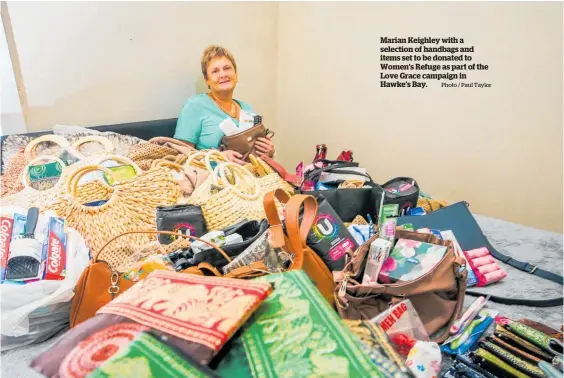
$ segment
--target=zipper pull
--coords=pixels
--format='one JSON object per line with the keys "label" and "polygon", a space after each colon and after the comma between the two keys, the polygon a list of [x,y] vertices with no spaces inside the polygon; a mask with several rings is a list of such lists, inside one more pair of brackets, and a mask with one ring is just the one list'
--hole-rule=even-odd
{"label": "zipper pull", "polygon": [[347,283],[349,276],[348,274],[345,274],[345,276],[342,282],[341,283],[338,294],[338,297],[343,298],[346,293],[346,289]]}

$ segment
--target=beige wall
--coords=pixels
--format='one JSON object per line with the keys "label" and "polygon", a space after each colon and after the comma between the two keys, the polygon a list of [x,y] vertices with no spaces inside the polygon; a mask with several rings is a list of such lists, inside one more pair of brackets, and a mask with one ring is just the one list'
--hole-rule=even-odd
{"label": "beige wall", "polygon": [[[198,57],[209,42],[227,45],[238,59],[240,77],[237,97],[251,103],[277,132],[278,158],[289,168],[313,157],[315,143],[326,143],[333,158],[343,149],[351,149],[378,183],[399,175],[416,177],[424,191],[449,201],[468,200],[474,212],[562,233],[562,102],[562,3],[363,2],[207,3],[138,3],[132,2],[8,3],[29,108],[27,112],[29,130],[50,129],[55,123],[88,125],[176,117],[184,100],[201,88]],[[472,79],[492,83],[492,89],[446,89],[435,85],[427,90],[379,88],[379,36],[418,36],[462,37],[475,46],[474,61],[491,65],[489,71],[472,73]]]}
{"label": "beige wall", "polygon": [[[302,159],[311,161],[316,143],[327,143],[332,159],[343,149],[352,149],[356,160],[368,168],[375,181],[382,182],[396,176],[411,176],[418,180],[423,190],[438,198],[450,201],[468,200],[474,212],[546,229],[562,232],[563,187],[562,144],[563,111],[562,82],[562,3],[417,2],[299,3],[290,2],[279,5],[278,113],[280,158],[288,167],[294,167]],[[493,87],[486,89],[441,88],[436,84],[426,90],[406,88],[394,89],[379,88],[379,36],[434,36],[447,37],[452,35],[462,37],[475,46],[474,61],[491,65],[490,71],[473,73],[473,80],[490,82]]]}
{"label": "beige wall", "polygon": [[198,91],[206,89],[201,78],[200,58],[205,46],[214,43],[228,46],[235,56],[240,69],[240,82],[237,95],[249,102],[269,119],[275,119],[275,97],[271,94],[276,82],[277,24],[277,3],[196,2],[9,2],[8,7],[19,57],[28,105],[27,114],[29,131],[49,129],[55,124],[80,125],[84,126],[177,117],[184,101]]}

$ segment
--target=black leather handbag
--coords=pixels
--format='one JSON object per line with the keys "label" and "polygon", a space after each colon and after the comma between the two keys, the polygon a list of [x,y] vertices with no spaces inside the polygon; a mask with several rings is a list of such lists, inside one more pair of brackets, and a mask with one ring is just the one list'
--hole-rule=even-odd
{"label": "black leather handbag", "polygon": [[348,170],[345,168],[358,167],[358,163],[326,160],[327,166],[310,171],[305,174],[304,180],[311,180],[317,183],[322,173],[335,173],[359,176],[366,179],[365,187],[361,188],[340,188],[325,190],[303,191],[299,190],[300,193],[315,196],[322,195],[332,207],[339,216],[343,222],[351,222],[358,215],[362,215],[366,220],[369,213],[373,221],[377,222],[378,215],[383,192],[383,188],[374,182],[370,176],[353,170]]}
{"label": "black leather handbag", "polygon": [[[226,236],[236,233],[242,236],[243,242],[230,245],[227,245],[220,247],[226,252],[229,257],[234,258],[238,256],[241,253],[265,232],[268,230],[269,226],[268,221],[265,219],[261,221],[254,220],[250,221],[245,220],[222,230]],[[214,249],[210,248],[195,254],[191,260],[191,264],[195,266],[203,262],[206,262],[219,269],[228,264],[225,258]]]}

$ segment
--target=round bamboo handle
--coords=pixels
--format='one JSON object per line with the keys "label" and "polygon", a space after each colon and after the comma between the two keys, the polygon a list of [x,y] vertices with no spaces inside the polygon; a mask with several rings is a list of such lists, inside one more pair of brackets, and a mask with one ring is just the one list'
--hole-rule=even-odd
{"label": "round bamboo handle", "polygon": [[78,152],[80,146],[86,143],[92,142],[96,142],[102,145],[104,148],[106,152],[112,152],[116,149],[115,148],[114,144],[108,139],[100,136],[91,135],[93,136],[86,136],[82,138],[81,138],[72,144],[72,148],[73,146]]}
{"label": "round bamboo handle", "polygon": [[177,155],[175,160],[173,161],[176,163],[182,165],[187,161],[188,158],[189,157],[183,154],[178,154],[180,155]]}
{"label": "round bamboo handle", "polygon": [[184,167],[181,165],[171,161],[162,159],[158,159],[153,161],[151,168],[163,167],[167,167],[172,168],[180,172],[184,172]]}
{"label": "round bamboo handle", "polygon": [[116,236],[108,241],[105,245],[102,246],[98,252],[93,255],[92,261],[96,262],[99,255],[114,241],[124,236],[131,234],[159,234],[175,236],[179,237],[188,238],[198,241],[200,241],[204,243],[218,251],[229,263],[232,261],[226,252],[217,245],[194,236],[177,233],[169,231],[157,231],[152,230],[148,231],[129,231]]}
{"label": "round bamboo handle", "polygon": [[95,164],[101,165],[103,162],[110,161],[114,161],[124,165],[131,165],[134,169],[137,175],[141,174],[143,172],[141,168],[132,160],[124,156],[116,155],[106,155],[108,156],[104,156],[97,160]]}
{"label": "round bamboo handle", "polygon": [[186,163],[183,165],[187,166],[192,165],[199,168],[206,169],[207,171],[207,168],[205,164],[197,159],[198,158],[204,159],[206,154],[206,152],[200,151],[193,154],[188,157]]}
{"label": "round bamboo handle", "polygon": [[60,164],[62,170],[66,165],[62,160],[55,156],[52,156],[46,155],[44,156],[40,156],[33,159],[27,164],[23,171],[22,178],[22,183],[26,189],[30,187],[29,176],[28,178],[29,174],[32,164],[33,165],[43,160],[49,160],[54,161]]}
{"label": "round bamboo handle", "polygon": [[[101,164],[107,161],[115,161],[122,164],[127,165],[131,165],[134,169],[137,176],[143,172],[138,165],[130,159],[126,157],[117,155],[108,155],[102,157],[98,159],[91,165],[102,166]],[[76,177],[76,172],[67,179],[66,184],[66,191],[67,195],[71,195],[71,188]],[[113,190],[113,186],[110,185],[105,182],[101,182],[102,185],[111,190]]]}
{"label": "round bamboo handle", "polygon": [[266,175],[270,174],[275,173],[274,169],[269,165],[262,159],[260,157],[256,157],[257,161],[258,164],[262,167],[265,172]]}
{"label": "round bamboo handle", "polygon": [[[223,185],[228,187],[244,199],[252,201],[258,198],[260,194],[260,188],[254,176],[246,169],[235,163],[229,162],[218,164],[214,170],[213,181],[218,180],[218,178],[222,178],[226,183]],[[229,183],[227,179],[225,170],[228,166],[232,170],[234,177],[239,176],[234,184]],[[254,191],[250,193],[241,190],[241,182],[246,181]],[[221,186],[218,181],[215,185]]]}
{"label": "round bamboo handle", "polygon": [[217,150],[209,150],[206,154],[204,160],[206,168],[212,173],[213,169],[211,165],[212,160],[218,163],[223,162],[227,162],[227,158],[220,152]]}
{"label": "round bamboo handle", "polygon": [[[78,190],[78,185],[81,178],[85,175],[90,172],[97,171],[101,171],[113,177],[114,172],[107,168],[100,165],[96,165],[86,165],[80,168],[73,173],[68,177],[67,182],[66,192],[69,197],[75,198]],[[115,191],[115,188],[103,182],[104,187],[105,186],[113,192]]]}
{"label": "round bamboo handle", "polygon": [[35,150],[37,146],[41,143],[47,142],[51,142],[56,144],[60,146],[62,150],[70,148],[70,144],[68,140],[61,136],[50,134],[48,135],[44,135],[37,138],[31,141],[26,147],[24,153],[27,161],[30,161],[34,159]]}

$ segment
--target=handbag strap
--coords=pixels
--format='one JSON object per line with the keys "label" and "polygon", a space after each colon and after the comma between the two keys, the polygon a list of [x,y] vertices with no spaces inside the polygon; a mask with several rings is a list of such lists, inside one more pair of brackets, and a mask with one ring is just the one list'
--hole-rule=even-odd
{"label": "handbag strap", "polygon": [[[300,269],[303,264],[303,251],[306,247],[307,236],[315,220],[317,213],[317,203],[316,198],[310,195],[297,194],[290,197],[283,189],[278,189],[267,193],[264,197],[263,202],[268,221],[270,225],[269,232],[271,246],[275,248],[283,248],[288,240],[291,248],[295,255],[293,260],[292,269]],[[286,204],[285,218],[288,237],[285,238],[283,227],[279,217],[274,199],[277,198],[281,203]],[[300,211],[302,204],[304,207],[303,217],[300,224]]]}
{"label": "handbag strap", "polygon": [[[314,196],[299,194],[291,197],[287,204],[286,211],[286,222],[288,238],[294,253],[294,258],[291,269],[301,269],[305,258],[303,251],[307,248],[307,236],[316,219],[318,205]],[[302,222],[299,222],[300,212],[302,204],[304,208]]]}
{"label": "handbag strap", "polygon": [[348,165],[353,163],[341,163],[346,166],[341,166],[341,164],[336,164],[332,166],[328,167],[320,168],[310,171],[305,175],[307,180],[318,181],[322,173],[330,173],[347,174],[365,177],[368,179],[369,184],[374,185],[374,182],[369,174],[359,172],[352,170],[340,169],[343,168],[353,167]]}
{"label": "handbag strap", "polygon": [[290,197],[286,192],[281,189],[276,189],[276,190],[268,192],[263,196],[263,205],[268,222],[270,226],[268,230],[272,247],[277,248],[283,248],[285,244],[285,240],[283,228],[278,212],[275,201],[275,198],[279,200],[282,204],[286,204],[289,201]]}
{"label": "handbag strap", "polygon": [[212,266],[211,264],[206,262],[202,262],[196,266],[192,266],[180,272],[190,274],[204,275],[204,271],[206,270],[210,272],[217,277],[223,277],[223,276],[216,267]]}
{"label": "handbag strap", "polygon": [[[182,233],[178,233],[170,231],[138,230],[140,231],[128,231],[116,236],[111,239],[96,252],[92,258],[93,263],[97,262],[98,256],[113,242],[118,239],[127,235],[136,234],[168,235],[180,237],[187,238],[194,240],[199,241],[211,247],[220,253],[228,262],[232,261],[231,259],[225,251],[215,244],[204,240],[194,236],[188,235]],[[201,263],[202,266],[209,269],[208,265],[212,265],[205,263]]]}
{"label": "handbag strap", "polygon": [[279,174],[283,180],[284,180],[295,186],[301,185],[302,178],[298,175],[294,174],[290,174],[283,166],[272,158],[265,155],[261,157],[262,160]]}
{"label": "handbag strap", "polygon": [[358,167],[360,163],[356,162],[349,162],[341,160],[340,160],[318,159],[313,161],[313,164],[319,163],[331,165],[338,164],[346,164],[346,166],[351,167]]}
{"label": "handbag strap", "polygon": [[162,145],[168,142],[169,143],[180,145],[186,147],[194,148],[191,145],[184,141],[168,137],[155,137],[147,141],[150,143]]}

